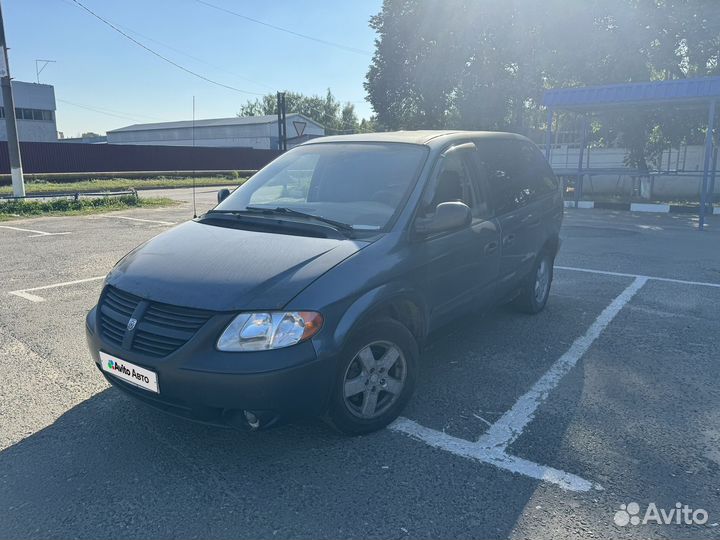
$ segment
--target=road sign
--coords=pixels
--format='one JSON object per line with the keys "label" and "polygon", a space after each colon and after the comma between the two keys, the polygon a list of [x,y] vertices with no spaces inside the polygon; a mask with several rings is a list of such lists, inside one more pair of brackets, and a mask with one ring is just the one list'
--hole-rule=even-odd
{"label": "road sign", "polygon": [[293,125],[297,134],[298,137],[303,135],[305,128],[307,124],[306,122],[294,121],[293,120]]}

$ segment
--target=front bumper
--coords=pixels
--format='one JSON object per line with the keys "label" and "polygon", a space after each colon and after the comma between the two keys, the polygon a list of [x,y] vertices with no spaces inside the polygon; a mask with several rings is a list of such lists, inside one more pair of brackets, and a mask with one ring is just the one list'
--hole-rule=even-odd
{"label": "front bumper", "polygon": [[[318,357],[311,340],[288,348],[268,351],[237,353],[219,352],[215,347],[216,338],[230,319],[220,317],[212,319],[188,342],[173,353],[163,358],[148,357],[132,351],[121,349],[104,339],[100,332],[95,308],[87,315],[86,332],[89,349],[98,369],[112,385],[156,408],[184,418],[214,425],[243,428],[250,427],[244,412],[249,411],[259,419],[261,429],[304,416],[322,414],[326,408],[335,374],[334,363],[331,359]],[[156,372],[160,390],[159,394],[147,391],[107,374],[100,367],[99,350]]]}

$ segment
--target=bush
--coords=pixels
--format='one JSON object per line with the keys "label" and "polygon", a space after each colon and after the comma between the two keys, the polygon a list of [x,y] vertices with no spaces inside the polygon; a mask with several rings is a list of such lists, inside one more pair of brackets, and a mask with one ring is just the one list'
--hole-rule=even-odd
{"label": "bush", "polygon": [[30,215],[39,215],[54,212],[79,212],[86,209],[92,209],[105,208],[110,209],[140,206],[140,201],[135,195],[124,195],[116,197],[105,197],[81,199],[77,200],[73,199],[57,199],[46,201],[16,200],[0,201],[0,214],[25,216]]}

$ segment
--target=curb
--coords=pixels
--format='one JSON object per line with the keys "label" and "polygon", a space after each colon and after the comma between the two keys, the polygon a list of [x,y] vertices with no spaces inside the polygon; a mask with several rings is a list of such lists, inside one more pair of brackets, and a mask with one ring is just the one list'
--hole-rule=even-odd
{"label": "curb", "polygon": [[576,201],[569,201],[565,200],[564,203],[564,208],[574,208],[591,209],[595,207],[594,201],[578,201],[576,206]]}
{"label": "curb", "polygon": [[[695,214],[699,213],[699,205],[679,205],[651,203],[625,203],[586,201],[578,201],[576,207],[576,202],[567,200],[563,202],[565,208],[591,209],[603,209],[623,211],[660,213],[678,213]],[[720,215],[720,205],[712,208],[711,214]]]}

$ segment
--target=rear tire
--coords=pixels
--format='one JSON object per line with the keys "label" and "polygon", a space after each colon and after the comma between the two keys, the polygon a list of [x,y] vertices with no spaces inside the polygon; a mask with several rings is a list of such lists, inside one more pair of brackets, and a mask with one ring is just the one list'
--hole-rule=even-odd
{"label": "rear tire", "polygon": [[416,340],[406,327],[393,319],[381,319],[362,326],[349,340],[342,354],[333,391],[327,420],[336,430],[348,435],[366,434],[383,428],[396,419],[410,398],[414,389],[419,352]]}
{"label": "rear tire", "polygon": [[526,280],[519,295],[514,300],[512,304],[514,308],[518,311],[529,314],[536,314],[543,310],[548,300],[553,277],[553,272],[554,258],[548,250],[543,250],[538,256],[532,270]]}

